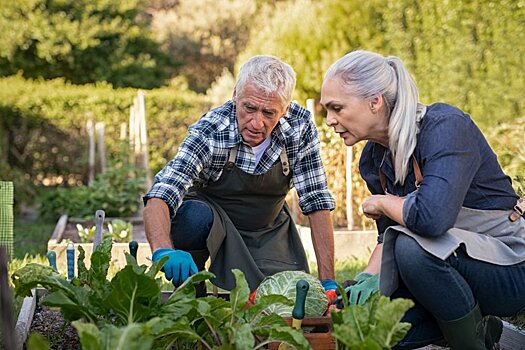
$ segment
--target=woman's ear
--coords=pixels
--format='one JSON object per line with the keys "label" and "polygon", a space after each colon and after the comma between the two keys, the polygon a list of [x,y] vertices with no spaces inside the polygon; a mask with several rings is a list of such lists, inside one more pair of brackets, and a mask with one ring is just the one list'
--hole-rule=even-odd
{"label": "woman's ear", "polygon": [[369,100],[369,106],[371,110],[371,112],[375,114],[376,113],[382,108],[384,104],[384,100],[383,95],[376,95]]}

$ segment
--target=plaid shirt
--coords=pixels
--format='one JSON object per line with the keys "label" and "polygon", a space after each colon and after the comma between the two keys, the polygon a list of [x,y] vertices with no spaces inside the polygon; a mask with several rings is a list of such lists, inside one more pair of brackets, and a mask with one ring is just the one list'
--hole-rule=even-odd
{"label": "plaid shirt", "polygon": [[299,206],[304,214],[323,209],[333,210],[335,206],[334,201],[328,190],[325,172],[320,155],[320,144],[316,128],[309,112],[292,101],[287,114],[281,119],[272,132],[270,144],[256,167],[255,155],[251,147],[243,141],[237,124],[235,103],[228,101],[223,105],[208,112],[189,128],[188,134],[181,144],[176,155],[155,177],[152,188],[144,197],[144,202],[151,198],[161,198],[167,203],[172,216],[180,205],[184,196],[197,178],[201,178],[207,181],[214,181],[218,180],[228,159],[230,149],[240,144],[239,150],[235,164],[246,173],[257,175],[266,173],[276,162],[280,161],[280,153],[285,145],[292,172],[292,185],[296,188],[299,198]]}

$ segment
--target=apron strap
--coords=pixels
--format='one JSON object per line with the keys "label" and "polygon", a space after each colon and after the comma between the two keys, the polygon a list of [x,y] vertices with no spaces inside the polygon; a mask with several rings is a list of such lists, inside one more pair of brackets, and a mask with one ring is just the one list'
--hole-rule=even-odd
{"label": "apron strap", "polygon": [[285,146],[283,144],[283,148],[281,152],[280,157],[282,165],[282,171],[285,176],[286,176],[289,174],[290,170],[289,164],[289,160],[287,155]]}
{"label": "apron strap", "polygon": [[238,149],[239,145],[230,149],[229,154],[228,161],[226,165],[227,170],[230,171],[232,170],[235,164],[235,160],[238,152]]}
{"label": "apron strap", "polygon": [[[423,179],[423,175],[414,155],[412,155],[411,160],[412,158],[413,167],[415,175],[415,183],[416,189],[420,189],[419,188]],[[379,171],[379,178],[381,186],[385,194],[388,194],[386,183],[386,178],[382,170],[380,168]]]}
{"label": "apron strap", "polygon": [[[282,164],[282,171],[285,176],[286,176],[290,173],[290,169],[289,160],[286,151],[286,147],[285,149],[284,145],[280,155],[280,159]],[[238,151],[238,147],[240,147],[240,145],[237,146],[230,149],[227,165],[226,165],[228,170],[231,170],[233,168]]]}

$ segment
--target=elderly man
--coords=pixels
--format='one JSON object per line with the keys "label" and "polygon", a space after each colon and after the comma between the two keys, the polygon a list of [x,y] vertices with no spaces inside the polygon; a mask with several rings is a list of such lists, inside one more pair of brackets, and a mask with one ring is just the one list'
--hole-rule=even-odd
{"label": "elderly man", "polygon": [[[296,80],[294,71],[289,65],[272,56],[261,55],[251,58],[241,68],[231,100],[205,114],[190,128],[175,157],[156,175],[153,186],[145,196],[144,219],[147,237],[153,253],[152,260],[157,261],[168,255],[164,268],[166,278],[177,286],[194,273],[203,269],[207,259],[211,257],[210,271],[217,276],[212,282],[223,289],[232,290],[235,286],[235,280],[231,270],[235,268],[243,271],[252,290],[256,288],[264,277],[285,270],[309,270],[303,246],[285,201],[285,197],[293,185],[297,189],[301,211],[308,216],[318,265],[319,277],[326,289],[335,289],[333,230],[330,215],[335,203],[327,188],[325,173],[319,153],[320,145],[316,128],[309,112],[291,100]],[[197,295],[205,295],[205,287],[197,285]]]}

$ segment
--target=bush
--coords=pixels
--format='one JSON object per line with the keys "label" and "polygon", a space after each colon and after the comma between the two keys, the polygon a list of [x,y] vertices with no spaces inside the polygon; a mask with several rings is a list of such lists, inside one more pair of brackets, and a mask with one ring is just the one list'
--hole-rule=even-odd
{"label": "bush", "polygon": [[82,186],[70,188],[61,188],[43,195],[40,201],[39,215],[44,219],[56,219],[64,213],[71,217],[84,218],[90,218],[96,210],[101,209],[105,211],[107,217],[129,217],[135,215],[140,207],[140,195],[144,193],[145,176],[143,171],[138,170],[126,161],[125,155],[121,153],[119,157],[111,160],[106,171],[98,175],[90,186]]}

